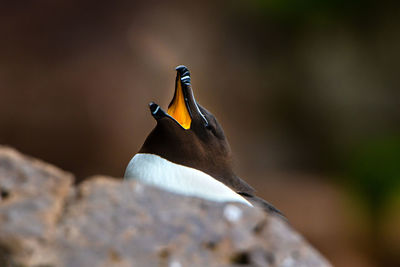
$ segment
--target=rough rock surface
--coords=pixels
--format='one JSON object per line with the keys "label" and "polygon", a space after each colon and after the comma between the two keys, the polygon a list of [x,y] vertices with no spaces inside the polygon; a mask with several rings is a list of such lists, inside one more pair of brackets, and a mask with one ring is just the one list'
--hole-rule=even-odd
{"label": "rough rock surface", "polygon": [[12,149],[0,146],[0,266],[152,266],[286,266],[331,266],[328,262],[285,222],[279,218],[267,215],[263,211],[238,204],[222,204],[172,194],[156,188],[133,182],[125,182],[107,177],[94,177],[75,188],[72,175],[45,163],[23,156]]}

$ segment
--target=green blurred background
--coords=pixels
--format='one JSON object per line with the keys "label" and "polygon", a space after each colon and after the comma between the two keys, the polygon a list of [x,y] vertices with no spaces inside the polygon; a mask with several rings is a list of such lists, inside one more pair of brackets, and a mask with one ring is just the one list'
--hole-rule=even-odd
{"label": "green blurred background", "polygon": [[224,127],[234,153],[237,173],[255,187],[261,196],[273,203],[285,213],[293,225],[336,266],[400,266],[400,187],[400,12],[398,1],[324,0],[140,1],[51,1],[0,1],[0,143],[15,147],[25,153],[44,159],[76,174],[78,180],[99,173],[120,177],[132,155],[136,152],[155,123],[148,110],[147,103],[153,100],[166,107],[173,95],[176,64],[185,64],[190,68],[195,92],[200,103],[214,113]]}

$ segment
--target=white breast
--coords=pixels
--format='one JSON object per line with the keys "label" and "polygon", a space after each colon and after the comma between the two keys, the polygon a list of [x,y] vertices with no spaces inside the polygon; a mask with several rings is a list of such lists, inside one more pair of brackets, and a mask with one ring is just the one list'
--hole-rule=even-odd
{"label": "white breast", "polygon": [[159,187],[168,191],[179,194],[196,197],[218,202],[240,202],[250,206],[252,206],[247,200],[222,183],[205,173],[196,169],[173,163],[159,156],[151,154],[138,153],[132,158],[127,167],[124,175],[125,179],[135,179],[148,184]]}

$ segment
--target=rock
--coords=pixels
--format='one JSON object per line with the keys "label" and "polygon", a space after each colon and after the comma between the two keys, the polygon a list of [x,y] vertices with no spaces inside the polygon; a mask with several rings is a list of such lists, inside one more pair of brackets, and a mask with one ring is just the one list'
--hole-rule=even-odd
{"label": "rock", "polygon": [[0,147],[0,190],[1,194],[0,205],[0,266],[7,266],[5,262],[5,254],[13,255],[11,259],[6,262],[10,264],[16,262],[30,266],[42,262],[43,258],[48,258],[51,256],[43,254],[42,245],[51,241],[56,229],[57,223],[62,213],[66,197],[71,190],[71,186],[73,179],[72,175],[50,165],[34,159],[23,156],[14,150],[6,147]]}
{"label": "rock", "polygon": [[41,162],[20,155],[12,149],[0,147],[0,184],[2,199],[0,203],[0,266],[160,266],[178,267],[183,266],[331,266],[328,262],[282,219],[268,215],[257,209],[233,203],[223,204],[172,194],[159,189],[135,182],[125,182],[108,177],[99,176],[90,178],[76,188],[72,184],[71,175]]}

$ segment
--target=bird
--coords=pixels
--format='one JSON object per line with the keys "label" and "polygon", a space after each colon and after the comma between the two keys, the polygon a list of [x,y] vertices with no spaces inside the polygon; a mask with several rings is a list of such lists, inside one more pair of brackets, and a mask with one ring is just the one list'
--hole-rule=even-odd
{"label": "bird", "polygon": [[157,124],[147,137],[138,153],[133,156],[126,168],[124,180],[137,180],[177,194],[186,195],[218,202],[238,202],[251,207],[259,207],[270,213],[285,217],[282,213],[270,203],[257,196],[255,189],[234,173],[233,167],[232,153],[223,129],[214,115],[198,103],[195,99],[191,82],[191,73],[185,65],[176,66],[176,75],[174,95],[166,111],[153,101],[148,105],[151,113]]}

